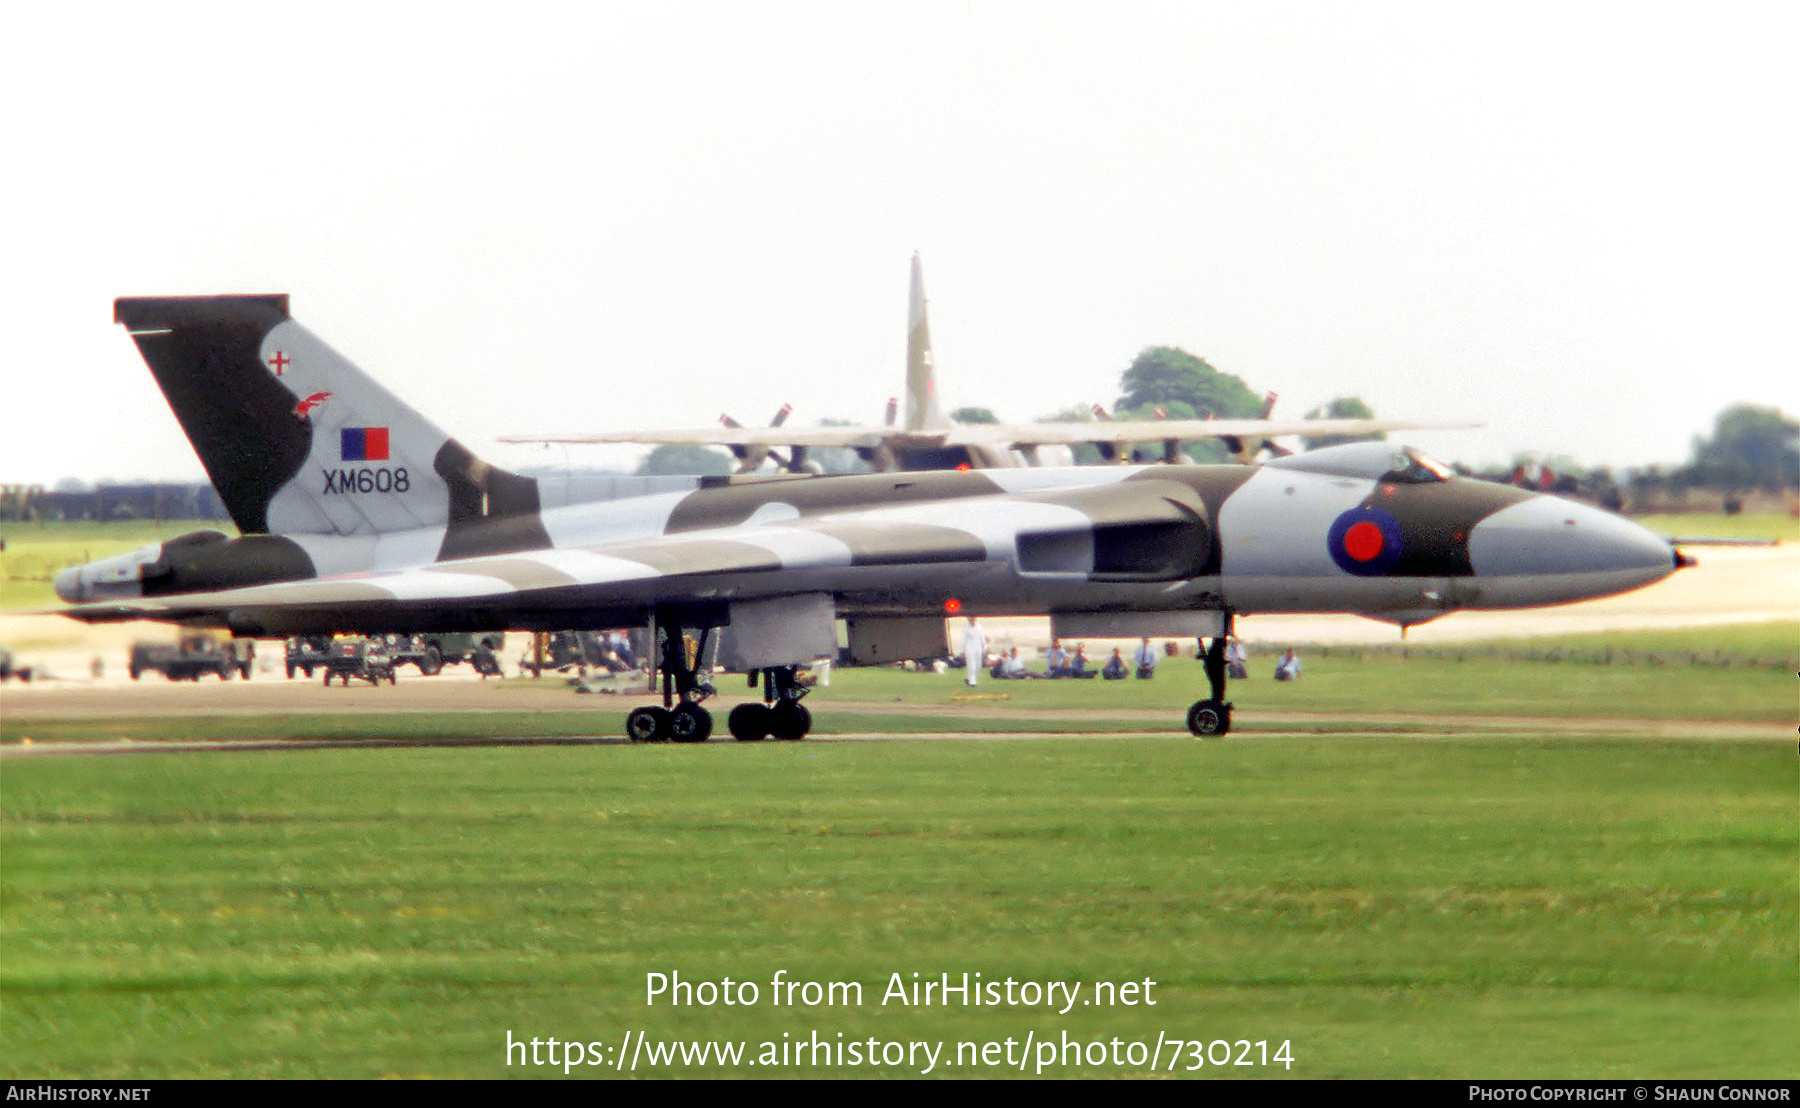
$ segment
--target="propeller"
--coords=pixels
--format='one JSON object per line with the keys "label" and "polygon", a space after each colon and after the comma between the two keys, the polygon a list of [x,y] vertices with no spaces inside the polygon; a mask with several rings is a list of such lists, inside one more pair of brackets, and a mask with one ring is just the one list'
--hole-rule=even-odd
{"label": "propeller", "polygon": [[[729,448],[739,464],[735,472],[741,474],[752,472],[760,467],[765,460],[773,457],[780,468],[791,471],[793,458],[783,459],[779,454],[775,454],[769,446],[761,444],[730,444]],[[768,427],[779,428],[785,422],[792,410],[792,404],[784,404],[771,420]],[[731,429],[743,429],[743,425],[728,414],[720,414],[720,423]],[[795,448],[795,457],[801,454],[801,448]]]}

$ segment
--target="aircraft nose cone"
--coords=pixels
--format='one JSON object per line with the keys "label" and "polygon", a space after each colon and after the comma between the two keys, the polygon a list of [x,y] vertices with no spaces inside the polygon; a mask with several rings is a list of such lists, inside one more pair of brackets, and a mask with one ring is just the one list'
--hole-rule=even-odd
{"label": "aircraft nose cone", "polygon": [[1470,532],[1469,549],[1472,566],[1478,576],[1561,579],[1578,590],[1570,599],[1614,593],[1651,583],[1673,572],[1680,565],[1679,556],[1667,542],[1637,524],[1598,509],[1545,494],[1513,505],[1478,523]]}
{"label": "aircraft nose cone", "polygon": [[54,591],[61,600],[70,603],[76,603],[82,601],[81,567],[72,567],[59,573],[54,580]]}

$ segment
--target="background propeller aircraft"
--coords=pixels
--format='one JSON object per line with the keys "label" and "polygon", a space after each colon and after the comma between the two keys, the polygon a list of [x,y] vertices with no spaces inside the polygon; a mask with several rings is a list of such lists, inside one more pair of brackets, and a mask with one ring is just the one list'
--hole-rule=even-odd
{"label": "background propeller aircraft", "polygon": [[1049,615],[1061,636],[1211,636],[1205,661],[1211,694],[1187,712],[1196,735],[1227,732],[1224,644],[1234,616],[1272,612],[1353,613],[1408,626],[1463,608],[1514,608],[1570,602],[1650,585],[1684,563],[1667,543],[1625,519],[1536,492],[1461,478],[1408,447],[1364,442],[1242,466],[1110,466],[723,478],[527,478],[485,464],[290,318],[285,295],[117,300],[114,315],[130,332],[243,535],[201,532],[63,572],[56,588],[80,621],[155,619],[263,638],[326,632],[552,630],[654,625],[663,675],[664,707],[635,710],[626,723],[632,739],[704,740],[713,726],[703,702],[714,692],[694,663],[714,630],[729,626],[762,698],[731,711],[730,731],[740,739],[801,738],[811,726],[796,672],[837,649],[836,620],[844,619],[853,659],[877,663],[944,653],[944,615]]}
{"label": "background propeller aircraft", "polygon": [[[1287,435],[1363,435],[1394,430],[1454,428],[1470,425],[1363,419],[1271,420],[1275,394],[1268,394],[1260,419],[1116,421],[1096,410],[1096,422],[1050,422],[1026,424],[957,423],[943,413],[938,396],[919,256],[913,255],[909,307],[904,420],[896,423],[896,403],[890,400],[884,426],[786,427],[787,406],[767,428],[746,428],[728,415],[721,417],[722,428],[570,433],[504,436],[499,441],[510,443],[616,444],[633,443],[725,446],[738,458],[738,473],[749,473],[771,457],[786,472],[817,472],[806,459],[808,450],[818,448],[850,449],[875,472],[909,472],[964,468],[981,469],[1036,465],[1049,454],[1066,461],[1073,446],[1092,445],[1107,462],[1131,462],[1136,446],[1160,445],[1163,462],[1188,463],[1180,444],[1203,439],[1220,439],[1235,460],[1250,465],[1266,452],[1276,457],[1289,452],[1270,440]],[[775,447],[788,447],[788,457],[770,454]]]}

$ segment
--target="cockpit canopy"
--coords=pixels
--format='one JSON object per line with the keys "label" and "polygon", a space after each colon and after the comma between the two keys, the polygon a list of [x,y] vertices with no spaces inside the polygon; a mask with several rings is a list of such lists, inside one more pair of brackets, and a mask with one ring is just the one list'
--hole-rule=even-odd
{"label": "cockpit canopy", "polygon": [[1322,474],[1405,484],[1426,484],[1449,480],[1455,474],[1447,466],[1410,446],[1386,442],[1362,442],[1329,447],[1287,456],[1263,463],[1268,467],[1298,470]]}

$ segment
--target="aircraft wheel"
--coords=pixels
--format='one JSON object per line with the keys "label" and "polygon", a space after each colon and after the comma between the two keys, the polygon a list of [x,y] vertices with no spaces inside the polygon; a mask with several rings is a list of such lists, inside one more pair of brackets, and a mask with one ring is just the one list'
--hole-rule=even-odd
{"label": "aircraft wheel", "polygon": [[761,741],[770,735],[772,724],[771,712],[768,706],[760,703],[749,702],[740,704],[733,708],[728,717],[728,729],[735,739],[746,742]]}
{"label": "aircraft wheel", "polygon": [[1231,704],[1211,699],[1196,702],[1187,713],[1187,726],[1193,735],[1205,738],[1222,737],[1229,732],[1231,724]]}
{"label": "aircraft wheel", "polygon": [[697,743],[707,741],[713,728],[713,720],[710,712],[694,704],[681,704],[671,712],[668,723],[669,735],[675,742]]}
{"label": "aircraft wheel", "polygon": [[286,666],[286,677],[291,680],[295,675],[296,671],[296,667],[291,664]]}
{"label": "aircraft wheel", "polygon": [[809,732],[812,721],[810,711],[796,700],[783,700],[774,705],[771,710],[770,731],[775,739],[789,741],[802,739]]}
{"label": "aircraft wheel", "polygon": [[323,681],[324,687],[329,687],[331,680],[331,671],[327,670],[324,675]]}
{"label": "aircraft wheel", "polygon": [[130,676],[133,681],[137,681],[141,679],[142,674],[142,670],[136,667],[132,667],[130,670]]}
{"label": "aircraft wheel", "polygon": [[656,742],[667,741],[670,734],[670,726],[671,713],[659,707],[647,706],[635,709],[629,714],[626,723],[627,737],[633,742]]}
{"label": "aircraft wheel", "polygon": [[429,647],[426,652],[423,663],[420,668],[423,675],[432,676],[441,672],[444,663],[440,651],[435,647]]}

